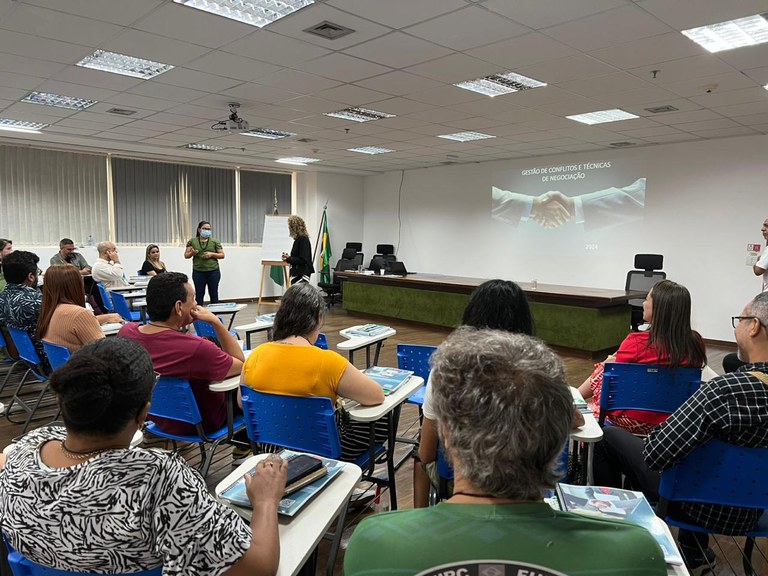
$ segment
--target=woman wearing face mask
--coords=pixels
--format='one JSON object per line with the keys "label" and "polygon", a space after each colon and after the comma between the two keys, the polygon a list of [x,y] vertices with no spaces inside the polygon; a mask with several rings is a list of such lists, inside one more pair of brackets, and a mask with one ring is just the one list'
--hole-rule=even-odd
{"label": "woman wearing face mask", "polygon": [[184,257],[193,259],[193,272],[192,277],[195,288],[197,305],[203,306],[205,291],[207,285],[211,305],[219,302],[218,289],[221,275],[218,260],[223,259],[225,255],[220,241],[213,238],[211,224],[207,221],[201,221],[197,227],[196,236],[187,242]]}

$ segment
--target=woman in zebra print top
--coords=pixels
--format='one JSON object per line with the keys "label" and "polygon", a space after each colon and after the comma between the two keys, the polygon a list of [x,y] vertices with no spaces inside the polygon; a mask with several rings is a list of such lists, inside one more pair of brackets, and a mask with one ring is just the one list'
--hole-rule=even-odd
{"label": "woman in zebra print top", "polygon": [[146,418],[154,381],[151,362],[145,350],[133,341],[119,337],[101,340],[86,345],[51,377],[51,386],[58,394],[64,427],[39,428],[22,438],[0,466],[0,526],[10,545],[31,561],[62,570],[108,573],[138,572],[162,566],[164,575],[205,575],[276,574],[279,558],[277,506],[283,492],[287,466],[277,457],[267,460],[246,483],[254,511],[250,529],[234,511],[217,502],[207,490],[203,479],[180,458],[160,449],[129,449],[130,439]]}

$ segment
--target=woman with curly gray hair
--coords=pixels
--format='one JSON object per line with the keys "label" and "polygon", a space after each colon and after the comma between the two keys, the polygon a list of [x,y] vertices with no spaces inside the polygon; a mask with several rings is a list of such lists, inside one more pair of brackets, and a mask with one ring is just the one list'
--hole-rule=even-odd
{"label": "woman with curly gray hair", "polygon": [[635,576],[662,576],[667,573],[663,553],[650,534],[640,527],[607,519],[591,518],[553,510],[542,498],[557,480],[556,464],[571,425],[573,403],[560,359],[539,340],[526,335],[497,331],[459,328],[439,348],[433,357],[432,377],[440,438],[455,470],[455,493],[450,499],[431,508],[398,511],[365,519],[355,531],[345,554],[344,575],[480,573],[488,566],[496,567],[496,573],[575,574],[608,574],[631,573]]}

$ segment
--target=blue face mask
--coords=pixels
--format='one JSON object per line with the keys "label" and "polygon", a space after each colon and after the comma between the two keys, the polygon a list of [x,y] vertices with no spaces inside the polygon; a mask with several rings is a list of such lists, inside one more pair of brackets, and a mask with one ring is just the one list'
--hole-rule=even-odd
{"label": "blue face mask", "polygon": [[212,236],[212,232],[211,230],[201,229],[200,232],[200,236],[204,238],[209,238]]}

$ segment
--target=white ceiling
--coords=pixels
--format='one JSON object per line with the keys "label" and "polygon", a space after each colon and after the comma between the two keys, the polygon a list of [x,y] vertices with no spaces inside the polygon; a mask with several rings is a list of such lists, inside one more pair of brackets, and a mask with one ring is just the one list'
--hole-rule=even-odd
{"label": "white ceiling", "polygon": [[[768,44],[711,54],[681,35],[679,30],[768,11],[768,0],[411,0],[323,0],[261,30],[165,0],[0,0],[0,117],[48,123],[43,135],[1,134],[0,141],[275,170],[286,167],[273,161],[282,156],[311,156],[322,161],[305,169],[360,174],[438,165],[608,149],[617,141],[643,145],[768,133]],[[77,67],[75,63],[98,48],[171,64],[176,68],[148,81]],[[491,98],[451,86],[457,82],[509,70],[547,82],[547,87]],[[227,117],[229,101],[241,102],[240,115],[255,127],[293,132],[295,137],[273,141],[214,131],[209,126]],[[81,113],[19,102],[31,89],[100,101]],[[564,116],[614,107],[640,115],[636,119],[592,127],[573,122]],[[398,115],[392,118],[362,124],[326,117],[323,113],[350,106],[361,106]],[[301,31],[325,20],[354,29],[355,33],[333,42]],[[479,131],[494,135],[493,139],[458,144],[435,135],[460,131]],[[373,156],[346,151],[360,146],[383,146],[397,152]],[[178,148],[188,142],[225,146],[224,152],[203,152]],[[646,107],[672,105],[680,110],[653,115]],[[114,107],[137,110],[128,118],[105,112]]]}

